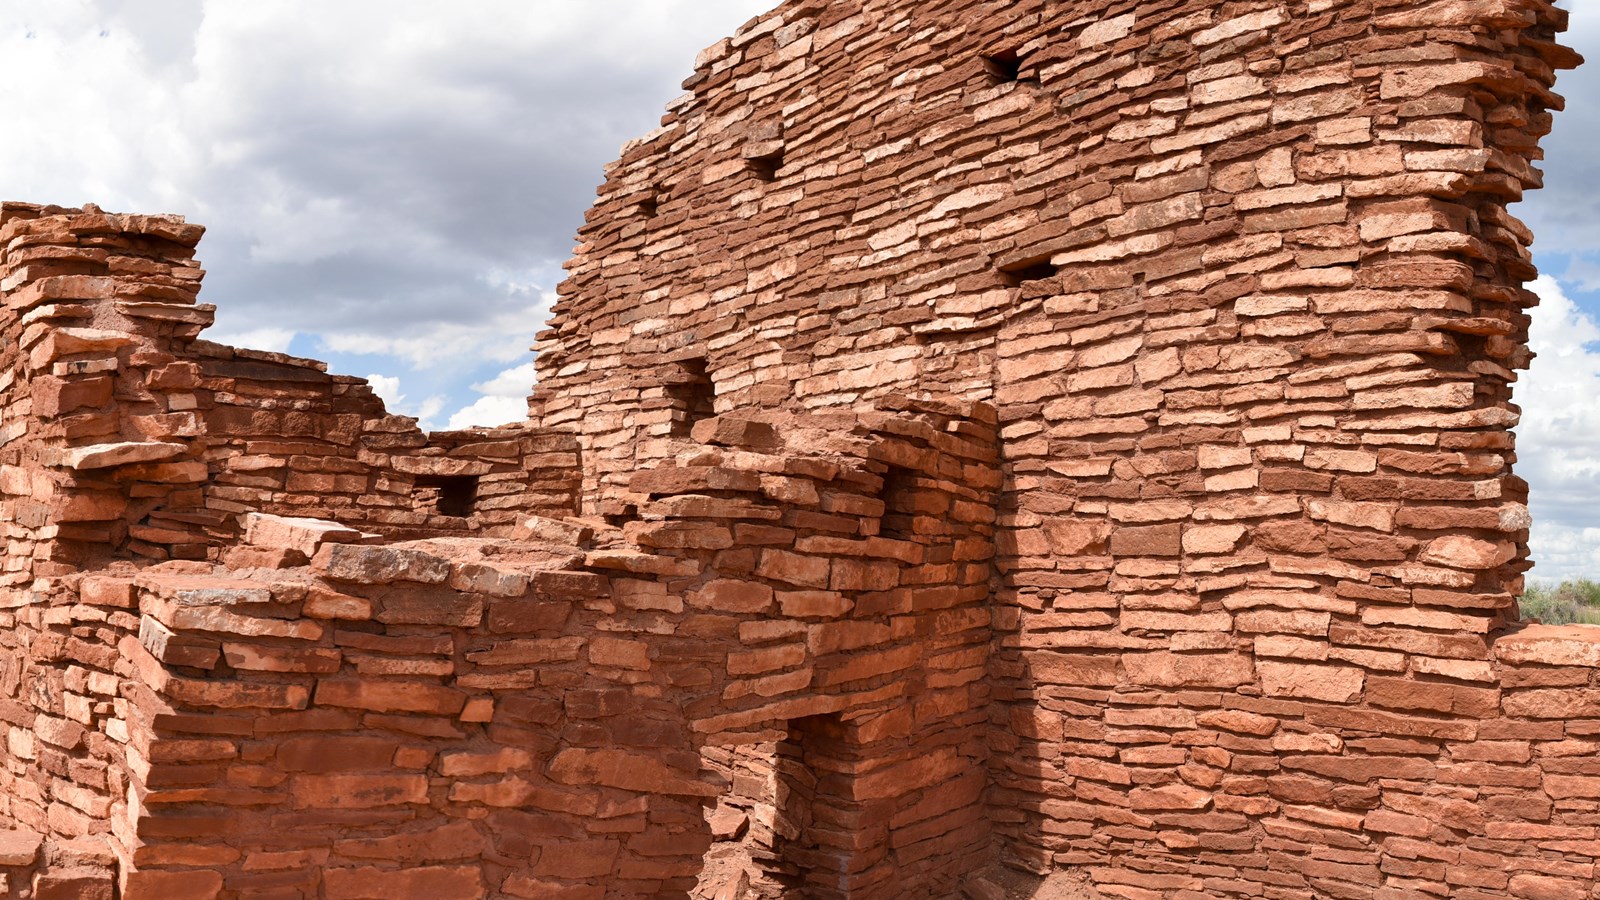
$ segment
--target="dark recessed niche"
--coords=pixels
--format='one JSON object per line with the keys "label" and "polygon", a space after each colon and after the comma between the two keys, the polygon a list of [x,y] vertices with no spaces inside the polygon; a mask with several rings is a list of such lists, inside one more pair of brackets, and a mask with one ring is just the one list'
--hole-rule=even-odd
{"label": "dark recessed niche", "polygon": [[670,436],[677,439],[689,439],[695,423],[715,416],[715,389],[704,358],[695,358],[675,363],[676,371],[671,374],[666,393],[671,405],[673,417]]}
{"label": "dark recessed niche", "polygon": [[609,526],[620,528],[638,517],[637,511],[637,507],[633,505],[625,505],[619,513],[606,514],[603,517]]}
{"label": "dark recessed niche", "polygon": [[660,195],[652,195],[640,201],[638,209],[641,215],[645,218],[654,218],[659,214],[661,202]]}
{"label": "dark recessed niche", "polygon": [[1019,51],[1011,50],[982,57],[983,67],[995,84],[1001,84],[1022,81],[1036,81],[1036,78],[1022,78],[1023,59]]}
{"label": "dark recessed niche", "polygon": [[1047,260],[1031,260],[1000,268],[1001,275],[1009,286],[1020,286],[1027,282],[1051,278],[1059,274],[1059,267]]}
{"label": "dark recessed niche", "polygon": [[747,158],[746,163],[749,170],[760,180],[766,182],[772,182],[777,180],[778,173],[784,164],[784,153],[780,150],[768,154]]}
{"label": "dark recessed niche", "polygon": [[473,513],[478,492],[479,480],[478,476],[418,476],[415,482],[416,496],[421,507],[431,507],[438,515],[461,518],[470,517]]}
{"label": "dark recessed niche", "polygon": [[906,468],[890,465],[884,475],[880,498],[886,506],[880,522],[879,536],[895,540],[915,540],[914,520],[915,516],[915,498],[917,489],[914,472]]}

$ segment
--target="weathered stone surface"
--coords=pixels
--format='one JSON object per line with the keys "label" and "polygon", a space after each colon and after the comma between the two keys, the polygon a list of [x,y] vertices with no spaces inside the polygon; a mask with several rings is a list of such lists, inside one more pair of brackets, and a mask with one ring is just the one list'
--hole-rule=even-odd
{"label": "weathered stone surface", "polygon": [[359,543],[369,536],[335,522],[313,519],[277,516],[250,512],[244,517],[245,539],[248,543],[264,547],[282,548],[297,551],[308,558],[315,556],[323,544]]}
{"label": "weathered stone surface", "polygon": [[550,763],[550,776],[563,784],[590,784],[656,793],[706,797],[714,797],[720,792],[716,786],[696,780],[666,766],[651,757],[614,750],[583,750],[574,748],[559,752]]}
{"label": "weathered stone surface", "polygon": [[1184,687],[1208,687],[1212,688],[1235,687],[1251,680],[1253,667],[1248,657],[1231,654],[1201,654],[1191,655],[1168,653],[1124,654],[1122,662],[1131,682],[1135,684],[1169,688]]}
{"label": "weathered stone surface", "polygon": [[158,442],[121,442],[72,448],[60,454],[60,464],[76,470],[92,470],[139,463],[157,462],[172,459],[188,452],[188,448],[183,444]]}
{"label": "weathered stone surface", "polygon": [[20,867],[32,865],[36,861],[43,838],[38,834],[30,831],[12,829],[0,833],[0,866]]}
{"label": "weathered stone surface", "polygon": [[1256,667],[1262,678],[1263,690],[1268,696],[1304,698],[1343,703],[1353,701],[1361,694],[1365,676],[1362,669],[1352,667],[1284,664],[1273,662],[1259,662]]}
{"label": "weathered stone surface", "polygon": [[411,868],[401,871],[388,870],[370,867],[331,869],[326,873],[326,896],[331,900],[381,900],[399,897],[426,897],[441,900],[475,900],[488,896],[477,866],[432,867]]}
{"label": "weathered stone surface", "polygon": [[336,544],[325,544],[318,552],[313,564],[315,570],[332,580],[365,584],[383,584],[398,581],[408,581],[426,584],[441,584],[450,576],[450,563],[446,559],[418,550]]}
{"label": "weathered stone surface", "polygon": [[1528,664],[1556,666],[1576,666],[1600,668],[1600,640],[1596,640],[1593,630],[1583,626],[1528,626],[1514,633],[1500,637],[1494,643],[1494,657],[1502,662],[1515,665]]}
{"label": "weathered stone surface", "polygon": [[108,869],[85,867],[60,867],[34,876],[31,895],[38,900],[112,900],[115,896],[115,879]]}
{"label": "weathered stone surface", "polygon": [[[1580,629],[1511,628],[1528,525],[1525,485],[1514,477],[1512,374],[1525,365],[1530,237],[1504,206],[1533,186],[1555,70],[1577,61],[1551,41],[1566,17],[1547,2],[1354,3],[856,4],[788,2],[707,51],[661,126],[609,168],[540,346],[528,423],[428,435],[322,363],[203,342],[195,227],[179,219],[0,204],[0,285],[15,364],[0,376],[0,472],[9,547],[0,580],[0,777],[11,822],[49,837],[43,853],[17,847],[15,887],[98,896],[118,877],[124,897],[674,897],[689,892],[713,839],[742,837],[750,859],[781,866],[802,894],[857,900],[953,896],[996,856],[1130,900],[1218,897],[1584,896],[1594,881],[1600,643]],[[725,882],[763,890],[761,871]]]}

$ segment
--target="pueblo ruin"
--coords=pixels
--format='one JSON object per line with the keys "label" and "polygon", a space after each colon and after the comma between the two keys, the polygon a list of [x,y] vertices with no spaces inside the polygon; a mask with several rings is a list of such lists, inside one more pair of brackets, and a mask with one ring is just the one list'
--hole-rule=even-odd
{"label": "pueblo ruin", "polygon": [[791,0],[705,52],[662,125],[611,165],[537,354],[540,375],[525,424],[430,435],[321,363],[208,343],[195,226],[181,219],[12,203],[0,208],[0,491],[6,541],[0,637],[0,866],[6,897],[207,900],[211,898],[1001,898],[1025,872],[1103,899],[1595,900],[1600,859],[1600,630],[1520,622],[1515,601],[1527,563],[1526,484],[1512,474],[1515,371],[1526,366],[1531,234],[1505,208],[1540,183],[1538,139],[1551,128],[1555,73],[1580,61],[1556,42],[1567,15],[1544,0]]}

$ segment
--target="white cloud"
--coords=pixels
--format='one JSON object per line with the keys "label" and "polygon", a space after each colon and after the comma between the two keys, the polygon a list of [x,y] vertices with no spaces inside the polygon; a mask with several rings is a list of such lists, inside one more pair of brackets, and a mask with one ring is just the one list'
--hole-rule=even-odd
{"label": "white cloud", "polygon": [[445,408],[448,402],[447,398],[441,395],[433,394],[416,404],[400,409],[401,414],[418,418],[420,428],[425,431],[438,430],[438,418]]}
{"label": "white cloud", "polygon": [[445,426],[445,430],[462,430],[477,427],[493,427],[518,421],[527,418],[527,403],[524,398],[495,396],[485,396],[452,415]]}
{"label": "white cloud", "polygon": [[365,377],[376,395],[382,399],[388,411],[395,414],[413,417],[419,420],[419,426],[425,430],[433,430],[436,426],[434,420],[444,408],[447,402],[443,396],[432,395],[418,402],[411,401],[403,391],[400,377],[377,374],[370,374]]}
{"label": "white cloud", "polygon": [[1545,189],[1534,191],[1513,210],[1535,231],[1535,254],[1542,268],[1560,275],[1560,282],[1546,275],[1531,285],[1544,301],[1533,312],[1531,344],[1539,356],[1517,386],[1515,395],[1524,412],[1518,431],[1517,473],[1529,481],[1533,517],[1530,544],[1536,580],[1600,576],[1600,447],[1600,353],[1592,343],[1600,339],[1600,324],[1574,304],[1562,289],[1590,292],[1600,287],[1600,159],[1592,150],[1600,135],[1600,2],[1561,2],[1571,13],[1570,28],[1559,40],[1588,57],[1590,62],[1576,70],[1559,72],[1557,90],[1568,99],[1566,110],[1555,114],[1554,131],[1541,141],[1545,154]]}
{"label": "white cloud", "polygon": [[531,386],[536,382],[536,373],[535,364],[530,362],[501,372],[494,378],[486,382],[472,385],[474,390],[491,396],[503,396],[525,398],[531,391]]}
{"label": "white cloud", "polygon": [[1559,276],[1562,282],[1582,292],[1593,292],[1600,288],[1600,259],[1574,255],[1570,260],[1566,270]]}
{"label": "white cloud", "polygon": [[473,385],[473,390],[484,396],[453,414],[446,425],[447,430],[465,429],[477,426],[491,427],[527,418],[527,397],[536,378],[534,363],[527,363],[504,371],[488,381]]}
{"label": "white cloud", "polygon": [[1557,579],[1600,575],[1600,445],[1600,325],[1568,297],[1559,281],[1549,276],[1542,276],[1530,286],[1541,298],[1541,304],[1533,310],[1529,345],[1538,355],[1515,389],[1515,398],[1524,411],[1518,428],[1518,474],[1530,483],[1530,503],[1535,521],[1530,541],[1538,579]]}
{"label": "white cloud", "polygon": [[226,342],[282,349],[296,331],[331,351],[399,357],[357,364],[427,371],[455,406],[473,398],[465,385],[489,365],[520,363],[549,310],[542,294],[553,287],[607,163],[625,140],[653,129],[699,52],[775,0],[477,0],[460,9],[428,0],[274,0],[0,0],[0,46],[10,79],[0,97],[0,118],[21,140],[0,142],[0,197],[67,205],[94,202],[113,211],[181,213],[210,228],[198,252],[209,273],[203,300],[219,305],[217,335]]}
{"label": "white cloud", "polygon": [[393,409],[403,400],[404,396],[401,390],[401,386],[399,377],[386,376],[379,374],[368,374],[366,378],[375,394],[384,400],[386,406]]}
{"label": "white cloud", "polygon": [[1570,579],[1586,578],[1593,579],[1600,570],[1600,528],[1568,525],[1555,522],[1535,520],[1530,539],[1537,566],[1530,574],[1531,579],[1540,582],[1558,582]]}
{"label": "white cloud", "polygon": [[291,343],[298,333],[290,329],[268,327],[235,332],[220,327],[206,333],[205,339],[238,348],[243,348],[283,353],[288,353]]}
{"label": "white cloud", "polygon": [[501,313],[486,323],[463,324],[451,322],[439,323],[427,331],[396,336],[362,331],[340,331],[322,334],[318,344],[324,349],[340,353],[385,355],[399,357],[418,370],[436,370],[454,365],[474,366],[485,361],[505,363],[527,356],[537,333],[543,327],[548,314],[548,306],[542,303]]}
{"label": "white cloud", "polygon": [[1545,161],[1539,164],[1545,171],[1545,189],[1530,192],[1514,212],[1526,221],[1537,236],[1535,251],[1541,254],[1557,253],[1595,256],[1600,244],[1600,155],[1591,151],[1600,139],[1600,47],[1600,3],[1584,0],[1569,4],[1570,17],[1569,30],[1558,37],[1561,43],[1582,53],[1589,60],[1585,65],[1558,73],[1556,91],[1567,99],[1565,110],[1555,113],[1553,132],[1541,140]]}

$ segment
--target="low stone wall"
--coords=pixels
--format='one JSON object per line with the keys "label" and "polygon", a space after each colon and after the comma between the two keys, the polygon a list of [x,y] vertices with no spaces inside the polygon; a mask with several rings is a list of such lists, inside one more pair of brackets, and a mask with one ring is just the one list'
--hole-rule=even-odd
{"label": "low stone wall", "polygon": [[[1344,669],[1288,660],[1270,647],[1227,667],[1201,656],[1175,655],[1164,670],[1165,687],[1149,687],[1147,665],[1119,667],[1116,656],[1071,655],[1031,676],[1038,694],[1026,717],[1013,714],[990,814],[1009,831],[1026,833],[1012,849],[1042,872],[1064,865],[1086,866],[1104,895],[1135,898],[1314,897],[1591,898],[1597,882],[1600,767],[1593,758],[1600,727],[1600,631],[1533,625],[1497,638],[1491,656],[1462,654],[1419,658],[1408,654],[1452,639],[1420,630],[1390,630],[1391,650],[1345,648],[1297,638],[1306,654],[1351,656]],[[1339,671],[1362,673],[1365,685],[1355,685]]]}
{"label": "low stone wall", "polygon": [[[523,423],[489,429],[423,434],[411,418],[389,415],[363,379],[328,375],[323,363],[196,342],[185,350],[195,378],[180,389],[193,392],[202,417],[210,479],[205,486],[205,509],[226,519],[251,511],[331,519],[400,539],[446,534],[506,534],[526,515],[565,516],[577,512],[578,446],[574,436]],[[462,492],[455,508],[439,502],[440,490]]]}
{"label": "low stone wall", "polygon": [[568,515],[577,509],[578,445],[574,437],[527,424],[425,436],[411,419],[389,415],[363,379],[329,375],[323,363],[198,341],[215,308],[196,301],[202,275],[193,251],[204,229],[172,216],[129,216],[11,203],[0,206],[0,331],[11,338],[0,358],[0,389],[9,422],[0,433],[0,490],[7,498],[11,529],[5,584],[25,586],[34,575],[59,575],[126,553],[150,559],[212,559],[237,537],[238,517],[250,511],[326,517],[398,538],[450,533],[507,534],[526,514]]}
{"label": "low stone wall", "polygon": [[591,525],[531,519],[518,540],[446,536],[394,545],[336,523],[253,514],[231,558],[255,567],[196,561],[130,564],[40,582],[16,609],[6,648],[15,666],[0,687],[11,728],[6,810],[15,824],[54,838],[110,837],[125,899],[294,895],[333,897],[679,897],[693,887],[711,837],[704,813],[729,787],[701,764],[706,748],[776,743],[781,795],[768,847],[777,877],[812,898],[946,895],[993,853],[984,807],[993,489],[997,485],[991,412],[907,403],[892,412],[769,423],[723,419],[704,423],[700,453],[637,477],[635,488],[649,499],[638,520],[594,538]]}
{"label": "low stone wall", "polygon": [[[551,760],[569,705],[578,728],[585,703],[604,699],[584,675],[591,641],[570,634],[606,594],[605,578],[575,569],[583,557],[573,550],[460,539],[383,547],[334,542],[360,539],[359,532],[280,526],[272,534],[294,540],[315,557],[311,567],[236,573],[177,563],[146,569],[132,583],[141,616],[139,635],[123,637],[120,650],[135,672],[128,684],[130,791],[112,820],[125,871],[124,897],[257,896],[277,890],[329,897],[418,897],[545,896],[541,883],[610,873],[620,845],[605,834],[642,829],[645,805],[587,784],[573,755]],[[689,773],[673,783],[659,762],[653,786],[705,792]]]}

